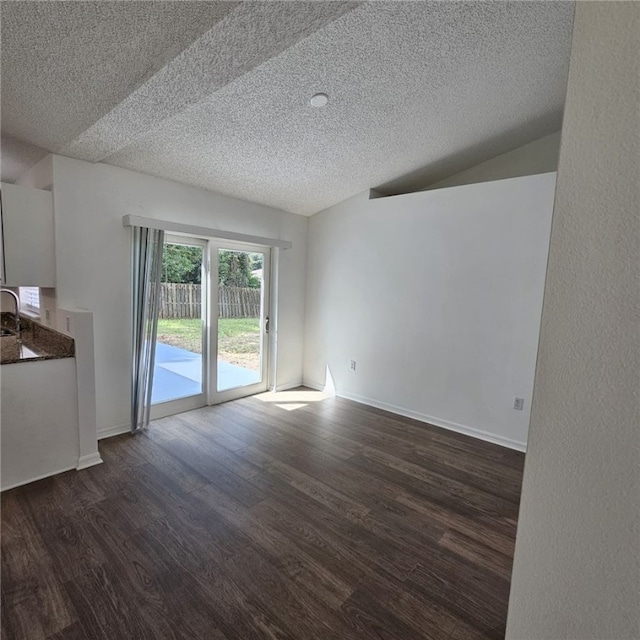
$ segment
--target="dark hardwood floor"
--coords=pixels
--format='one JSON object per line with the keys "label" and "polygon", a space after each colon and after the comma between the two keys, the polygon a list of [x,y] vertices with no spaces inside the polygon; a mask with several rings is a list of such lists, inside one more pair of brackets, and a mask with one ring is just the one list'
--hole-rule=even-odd
{"label": "dark hardwood floor", "polygon": [[302,391],[279,394],[277,403],[254,397],[155,421],[147,433],[110,439],[100,444],[105,464],[43,480],[2,494],[2,638],[20,640],[263,639],[317,639],[480,640],[503,639],[523,463],[522,454],[338,398],[318,400],[318,393]]}

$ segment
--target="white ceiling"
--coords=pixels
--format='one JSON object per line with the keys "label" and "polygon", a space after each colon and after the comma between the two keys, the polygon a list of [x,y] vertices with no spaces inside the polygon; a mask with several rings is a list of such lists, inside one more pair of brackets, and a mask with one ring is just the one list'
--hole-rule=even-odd
{"label": "white ceiling", "polygon": [[[47,150],[91,161],[100,161],[207,188],[236,197],[308,215],[371,187],[388,194],[427,184],[561,128],[574,3],[562,2],[182,2],[22,2],[2,2],[2,179],[10,180]],[[313,109],[307,100],[318,91],[329,93],[329,105]]]}

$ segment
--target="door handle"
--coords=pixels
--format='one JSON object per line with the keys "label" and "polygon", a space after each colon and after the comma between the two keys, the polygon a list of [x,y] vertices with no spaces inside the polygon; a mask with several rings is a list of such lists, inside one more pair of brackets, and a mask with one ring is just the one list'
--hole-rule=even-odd
{"label": "door handle", "polygon": [[270,319],[268,315],[265,320],[265,333],[268,334],[270,330]]}

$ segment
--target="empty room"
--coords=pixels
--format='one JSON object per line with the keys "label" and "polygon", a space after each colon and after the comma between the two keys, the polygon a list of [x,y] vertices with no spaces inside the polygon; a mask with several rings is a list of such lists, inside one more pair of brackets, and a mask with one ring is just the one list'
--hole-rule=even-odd
{"label": "empty room", "polygon": [[0,341],[1,636],[3,640],[640,640],[640,292],[640,3],[614,1],[242,1],[1,0],[0,5],[1,156]]}

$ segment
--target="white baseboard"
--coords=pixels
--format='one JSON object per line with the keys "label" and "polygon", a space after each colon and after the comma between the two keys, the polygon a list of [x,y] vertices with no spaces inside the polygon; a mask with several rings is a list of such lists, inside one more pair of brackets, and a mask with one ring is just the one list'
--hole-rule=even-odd
{"label": "white baseboard", "polygon": [[320,383],[315,381],[307,380],[309,379],[304,379],[302,382],[302,386],[308,387],[315,390],[320,391],[324,391],[326,385],[324,383]]}
{"label": "white baseboard", "polygon": [[[466,435],[511,449],[526,452],[526,442],[518,441],[478,429],[425,414],[356,394],[346,393],[336,393],[337,396],[363,404],[391,412],[395,414],[410,418],[452,431]],[[323,391],[325,387],[324,383],[320,383],[312,380],[304,379],[304,380],[277,386],[277,392],[288,390],[301,386],[308,387],[315,390]],[[126,424],[99,430],[97,436],[99,440],[131,432],[130,425]],[[31,482],[39,478],[34,478]],[[54,474],[48,474],[43,477]]]}
{"label": "white baseboard", "polygon": [[[350,400],[423,422],[431,424],[435,426],[466,435],[511,449],[523,452],[526,452],[526,443],[510,439],[505,437],[481,430],[424,414],[355,394],[345,393],[338,393],[337,396]],[[307,381],[305,385],[311,386]]]}
{"label": "white baseboard", "polygon": [[303,382],[301,380],[297,380],[297,381],[289,383],[287,383],[276,385],[276,392],[280,392],[290,390],[298,387],[303,386]]}
{"label": "white baseboard", "polygon": [[99,440],[120,435],[131,432],[131,428],[130,424],[126,424],[124,425],[118,425],[98,430],[97,435],[97,439]]}
{"label": "white baseboard", "polygon": [[96,451],[95,453],[90,454],[79,457],[77,465],[75,470],[80,470],[84,469],[103,463],[100,453]]}
{"label": "white baseboard", "polygon": [[76,466],[69,466],[71,467],[66,467],[50,472],[43,474],[2,487],[1,491],[5,491],[34,482],[56,475],[72,470],[75,470]]}

